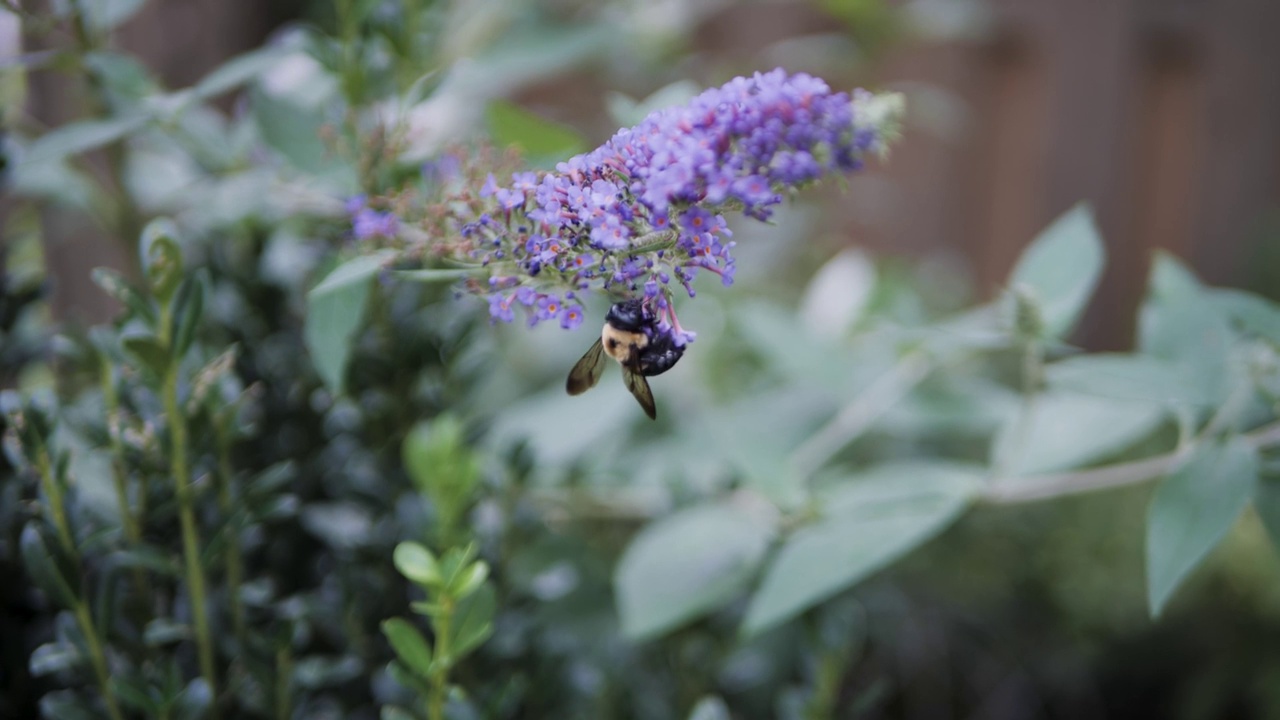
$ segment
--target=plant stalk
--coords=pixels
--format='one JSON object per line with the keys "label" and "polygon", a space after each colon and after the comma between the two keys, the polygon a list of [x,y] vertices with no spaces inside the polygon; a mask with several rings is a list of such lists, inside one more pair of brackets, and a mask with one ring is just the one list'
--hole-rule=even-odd
{"label": "plant stalk", "polygon": [[207,608],[205,579],[200,560],[200,547],[187,454],[188,445],[186,421],[178,402],[178,387],[179,359],[173,358],[164,379],[163,398],[165,410],[169,420],[171,465],[182,533],[186,578],[196,630],[200,670],[215,699],[211,709],[215,720],[218,716],[216,700],[217,689],[213,647]]}
{"label": "plant stalk", "polygon": [[432,620],[435,633],[434,657],[439,664],[438,669],[431,676],[431,688],[428,711],[430,720],[444,720],[444,712],[448,689],[449,658],[451,651],[450,643],[452,616],[454,609],[453,599],[449,597],[442,597],[440,603],[442,612]]}
{"label": "plant stalk", "polygon": [[217,499],[220,511],[228,521],[227,533],[229,533],[225,558],[225,570],[232,614],[233,628],[238,645],[242,652],[247,648],[247,635],[243,603],[240,597],[239,590],[243,580],[243,562],[237,529],[230,524],[232,513],[232,496],[231,487],[234,476],[230,457],[231,441],[227,427],[222,418],[214,416],[212,420],[217,451],[218,482]]}
{"label": "plant stalk", "polygon": [[91,614],[86,603],[78,599],[75,604],[74,614],[88,645],[88,649],[95,676],[101,689],[108,713],[112,720],[123,720],[123,716],[110,681],[110,675],[104,650]]}
{"label": "plant stalk", "polygon": [[56,528],[59,538],[67,552],[74,557],[78,556],[66,512],[65,504],[62,487],[54,475],[51,455],[42,437],[36,452],[36,463],[43,490],[47,498],[53,522]]}

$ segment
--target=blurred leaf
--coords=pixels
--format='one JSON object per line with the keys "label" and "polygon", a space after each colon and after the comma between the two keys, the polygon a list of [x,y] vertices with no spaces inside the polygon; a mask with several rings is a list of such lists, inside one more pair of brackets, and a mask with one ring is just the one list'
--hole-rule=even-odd
{"label": "blurred leaf", "polygon": [[205,100],[219,95],[253,79],[289,56],[290,51],[285,48],[275,47],[265,47],[238,55],[228,60],[201,79],[192,89],[193,96],[201,100]]}
{"label": "blurred leaf", "polygon": [[1165,409],[1156,403],[1089,395],[1047,392],[1035,397],[1030,408],[1030,418],[1021,406],[1010,414],[993,440],[991,454],[993,464],[1006,473],[1016,475],[1040,473],[1074,468],[1122,450],[1153,432],[1162,422],[1166,414]]}
{"label": "blurred leaf", "polygon": [[1255,509],[1268,533],[1275,548],[1280,551],[1280,480],[1273,477],[1265,477],[1258,481],[1253,500]]}
{"label": "blurred leaf", "polygon": [[178,241],[180,233],[176,223],[167,218],[161,217],[149,222],[143,230],[140,246],[140,251],[148,284],[152,293],[159,302],[163,304],[168,302],[183,280],[184,274],[182,251]]}
{"label": "blurred leaf", "polygon": [[31,143],[19,164],[27,164],[55,162],[114,142],[137,130],[147,123],[148,117],[142,113],[103,119],[84,120],[68,123],[50,131]]}
{"label": "blurred leaf", "polygon": [[142,62],[132,56],[120,53],[107,51],[96,51],[86,54],[83,61],[87,69],[101,77],[108,88],[122,100],[136,102],[159,92],[160,87]]}
{"label": "blurred leaf", "polygon": [[531,161],[553,162],[566,159],[588,149],[585,140],[578,132],[566,126],[543,118],[507,101],[499,100],[490,103],[486,110],[486,119],[494,144],[517,147]]}
{"label": "blurred leaf", "polygon": [[188,625],[166,617],[156,617],[147,624],[143,633],[143,642],[150,647],[162,647],[191,639],[192,635],[191,629]]}
{"label": "blurred leaf", "polygon": [[380,720],[417,720],[416,716],[401,707],[386,705],[381,708],[380,713]]}
{"label": "blurred leaf", "polygon": [[85,21],[92,29],[101,32],[110,30],[124,23],[143,7],[145,0],[83,0],[79,6],[84,14]]}
{"label": "blurred leaf", "polygon": [[[709,414],[708,430],[721,456],[743,474],[752,488],[758,490],[779,505],[790,507],[803,499],[803,488],[793,475],[789,461],[793,453],[821,422],[834,414],[836,398],[830,390],[806,389],[790,386],[772,392],[755,394]],[[760,418],[769,418],[769,422],[761,422]]]}
{"label": "blurred leaf", "polygon": [[1148,601],[1152,617],[1159,616],[1172,593],[1182,581],[1229,531],[1253,494],[1259,466],[1257,452],[1241,438],[1224,443],[1216,443],[1198,450],[1188,463],[1160,484],[1153,497],[1147,513],[1146,549]]}
{"label": "blurred leaf", "polygon": [[28,669],[33,677],[40,677],[69,670],[82,663],[85,659],[77,647],[69,643],[60,642],[42,644],[33,651],[28,661]]}
{"label": "blurred leaf", "polygon": [[204,304],[204,286],[199,273],[183,280],[176,295],[171,330],[173,358],[177,362],[184,356],[194,339],[202,316]]}
{"label": "blurred leaf", "polygon": [[702,91],[701,86],[690,80],[680,80],[663,87],[653,93],[640,102],[622,93],[612,92],[606,95],[606,106],[614,124],[620,127],[631,127],[639,124],[652,112],[685,104]]}
{"label": "blurred leaf", "polygon": [[451,667],[478,647],[493,634],[493,623],[497,607],[496,594],[491,584],[483,584],[470,596],[458,603],[453,620],[453,641],[451,645],[451,654],[445,660]]}
{"label": "blurred leaf", "polygon": [[111,677],[111,684],[114,691],[127,706],[152,716],[160,714],[160,703],[150,695],[144,681],[139,678],[130,678],[125,676],[118,675]]}
{"label": "blurred leaf", "polygon": [[708,504],[682,510],[645,527],[626,549],[615,571],[614,584],[624,635],[635,640],[652,638],[719,607],[737,595],[754,576],[768,546],[772,528],[769,522],[753,516],[742,508],[727,504]]}
{"label": "blurred leaf", "polygon": [[134,335],[123,338],[122,344],[126,352],[130,354],[134,360],[140,362],[142,367],[150,371],[157,377],[163,377],[169,366],[169,355],[154,336],[147,334],[145,335]]}
{"label": "blurred leaf", "polygon": [[417,282],[429,283],[440,282],[452,282],[477,275],[474,271],[467,269],[421,269],[419,270],[396,271],[395,276],[402,279]]}
{"label": "blurred leaf", "polygon": [[95,705],[91,705],[88,700],[80,698],[74,690],[57,690],[46,694],[40,698],[40,710],[42,718],[55,718],[59,720],[101,720],[101,713]]}
{"label": "blurred leaf", "polygon": [[925,463],[890,464],[822,487],[824,520],[794,532],[771,561],[763,581],[751,601],[741,631],[750,637],[787,621],[877,571],[936,535],[953,521],[969,503],[982,477],[975,469],[956,465]]}
{"label": "blurred leaf", "polygon": [[213,694],[204,678],[196,677],[189,681],[177,699],[175,720],[199,720],[205,717],[213,702]]}
{"label": "blurred leaf", "polygon": [[465,443],[464,427],[454,415],[445,414],[429,422],[418,423],[406,436],[402,448],[402,460],[414,484],[436,504],[452,511],[470,495],[479,479],[479,463]]}
{"label": "blurred leaf", "polygon": [[1206,292],[1217,311],[1235,323],[1246,333],[1258,336],[1274,344],[1280,345],[1280,305],[1268,299],[1246,291],[1234,289],[1213,289]]}
{"label": "blurred leaf", "polygon": [[340,165],[339,159],[331,154],[320,133],[325,122],[324,114],[313,109],[303,107],[281,97],[277,97],[261,91],[253,91],[251,106],[255,120],[264,141],[297,169],[310,175],[326,175]]}
{"label": "blurred leaf", "polygon": [[799,312],[800,317],[806,327],[816,338],[838,338],[844,335],[865,310],[870,299],[876,283],[876,269],[874,264],[864,252],[849,249],[841,252],[822,266],[807,286]]}
{"label": "blurred leaf", "polygon": [[1061,338],[1070,332],[1089,301],[1103,269],[1104,249],[1090,207],[1080,204],[1061,216],[1039,234],[1023,252],[1011,276],[1009,288],[1028,287],[1038,305],[1045,335],[1052,338]]}
{"label": "blurred leaf", "polygon": [[44,537],[38,527],[38,521],[30,521],[23,529],[20,538],[20,545],[24,566],[34,582],[54,603],[62,607],[69,608],[75,604],[76,596],[69,581],[63,575],[56,560],[52,555]]}
{"label": "blurred leaf", "polygon": [[294,678],[300,687],[313,690],[324,687],[338,685],[358,677],[363,670],[363,664],[359,658],[351,655],[335,656],[318,656],[314,655],[303,658],[297,662],[294,668]]}
{"label": "blurred leaf", "polygon": [[482,561],[476,561],[457,577],[447,590],[450,595],[460,599],[466,598],[478,589],[489,576],[489,569],[488,564]]}
{"label": "blurred leaf", "polygon": [[390,254],[384,252],[355,258],[337,267],[307,294],[308,309],[305,330],[306,345],[320,377],[332,393],[341,394],[345,387],[345,375],[353,339],[360,326],[374,277]]}
{"label": "blurred leaf", "polygon": [[400,660],[413,670],[423,676],[429,675],[431,668],[431,651],[425,639],[418,629],[402,618],[393,618],[382,622],[382,631],[391,644]]}
{"label": "blurred leaf", "polygon": [[688,720],[731,720],[731,716],[726,705],[718,696],[705,696],[698,701],[688,716]]}
{"label": "blurred leaf", "polygon": [[403,542],[397,545],[393,553],[393,561],[400,573],[410,580],[423,586],[434,587],[442,581],[440,566],[434,555],[424,546],[415,542]]}
{"label": "blurred leaf", "polygon": [[177,577],[180,573],[180,568],[177,562],[166,552],[153,546],[145,545],[138,545],[126,549],[114,551],[108,558],[110,562],[121,568],[140,568],[168,576]]}
{"label": "blurred leaf", "polygon": [[1168,405],[1210,405],[1216,402],[1188,377],[1188,372],[1178,364],[1155,357],[1141,355],[1101,353],[1077,356],[1050,364],[1046,369],[1046,378],[1049,388],[1124,400],[1145,401]]}
{"label": "blurred leaf", "polygon": [[94,282],[108,295],[123,304],[138,317],[153,326],[157,318],[154,309],[149,301],[140,293],[129,284],[121,274],[111,268],[100,267],[93,270],[91,276]]}
{"label": "blurred leaf", "polygon": [[322,540],[331,547],[338,550],[347,550],[356,548],[369,543],[375,520],[368,509],[351,502],[334,502],[330,503],[312,502],[302,508],[300,518],[302,524],[309,532]]}
{"label": "blurred leaf", "polygon": [[1147,296],[1139,314],[1138,343],[1142,352],[1182,364],[1186,369],[1188,380],[1216,404],[1223,402],[1231,390],[1233,370],[1231,359],[1232,334],[1224,317],[1193,275],[1180,262],[1162,251],[1154,259]]}

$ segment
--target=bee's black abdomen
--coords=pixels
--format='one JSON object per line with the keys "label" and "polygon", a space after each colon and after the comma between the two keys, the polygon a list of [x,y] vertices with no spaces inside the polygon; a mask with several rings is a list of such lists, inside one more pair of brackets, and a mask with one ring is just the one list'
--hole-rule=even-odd
{"label": "bee's black abdomen", "polygon": [[685,350],[684,346],[676,345],[671,335],[661,335],[655,337],[652,343],[641,352],[640,363],[640,373],[646,376],[655,376],[663,373],[670,369],[681,359]]}
{"label": "bee's black abdomen", "polygon": [[[613,304],[606,317],[607,324],[616,330],[644,335],[648,342],[642,346],[637,345],[632,360],[624,361],[637,373],[644,376],[653,376],[661,374],[672,368],[683,356],[685,348],[676,344],[671,332],[660,332],[658,318],[639,298]],[[617,357],[611,348],[610,355]]]}

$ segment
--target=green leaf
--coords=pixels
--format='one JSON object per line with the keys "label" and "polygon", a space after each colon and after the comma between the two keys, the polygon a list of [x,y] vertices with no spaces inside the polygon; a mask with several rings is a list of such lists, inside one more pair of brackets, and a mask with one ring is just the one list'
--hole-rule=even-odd
{"label": "green leaf", "polygon": [[154,327],[156,320],[156,313],[149,300],[130,285],[121,274],[109,268],[100,267],[94,269],[91,274],[92,279],[105,293],[123,304],[138,317]]}
{"label": "green leaf", "polygon": [[1255,509],[1261,520],[1276,549],[1280,551],[1280,479],[1272,477],[1262,478],[1258,483],[1253,500]]}
{"label": "green leaf", "polygon": [[222,94],[253,79],[289,56],[290,52],[286,48],[274,47],[267,47],[237,55],[210,72],[192,88],[193,96],[201,100],[212,98]]}
{"label": "green leaf", "polygon": [[620,127],[628,127],[638,125],[652,112],[685,104],[700,93],[703,88],[691,80],[680,80],[659,89],[640,102],[622,93],[614,92],[607,94],[605,99],[606,107],[612,120]]}
{"label": "green leaf", "polygon": [[415,282],[429,283],[442,282],[451,282],[477,275],[476,271],[468,269],[420,269],[416,270],[398,271],[394,273],[397,278]]}
{"label": "green leaf", "polygon": [[206,680],[200,676],[190,680],[179,695],[174,707],[174,714],[175,720],[202,720],[208,715],[208,711],[213,703],[213,694]]}
{"label": "green leaf", "polygon": [[158,218],[153,220],[144,228],[140,244],[140,249],[146,275],[152,293],[163,305],[173,296],[183,278],[183,257],[177,239],[179,232],[175,223],[167,218]]}
{"label": "green leaf", "polygon": [[797,531],[787,540],[771,562],[761,586],[751,600],[741,631],[749,637],[781,624],[842,591],[919,546],[948,526],[970,502],[982,477],[979,469],[947,464],[916,462],[889,465],[821,487],[824,520]]}
{"label": "green leaf", "polygon": [[154,546],[144,544],[112,552],[107,558],[108,562],[115,567],[143,569],[170,577],[178,577],[181,572],[181,567],[169,553]]}
{"label": "green leaf", "polygon": [[565,159],[587,150],[586,143],[580,134],[571,128],[543,118],[507,101],[498,100],[490,103],[486,109],[486,118],[491,136],[496,144],[517,147],[531,160],[552,162]]}
{"label": "green leaf", "polygon": [[122,345],[127,352],[146,369],[153,373],[157,377],[163,377],[169,367],[169,355],[156,338],[148,334],[134,335],[123,338]]}
{"label": "green leaf", "polygon": [[308,310],[305,331],[306,344],[316,368],[325,384],[332,392],[340,394],[344,391],[346,370],[351,350],[351,343],[360,326],[374,277],[390,254],[379,253],[353,259],[337,267],[307,295]]}
{"label": "green leaf", "polygon": [[1050,364],[1046,369],[1046,378],[1049,388],[1122,400],[1144,401],[1166,405],[1211,405],[1215,401],[1192,381],[1184,367],[1176,363],[1151,356],[1101,353],[1074,357]]}
{"label": "green leaf", "polygon": [[263,141],[297,169],[311,175],[326,175],[340,165],[338,158],[333,155],[321,136],[321,131],[324,124],[324,114],[312,108],[306,108],[285,98],[271,95],[261,91],[253,91],[251,104],[255,121]]}
{"label": "green leaf", "polygon": [[1163,420],[1167,412],[1161,405],[1147,401],[1126,400],[1094,395],[1047,392],[1036,396],[1028,416],[1021,406],[1013,410],[993,440],[991,455],[993,464],[1005,472],[1016,475],[1048,472],[1078,467],[1124,449],[1153,432]]}
{"label": "green leaf", "polygon": [[313,689],[324,687],[335,687],[359,677],[364,670],[364,665],[360,658],[354,655],[344,655],[328,656],[312,655],[301,659],[294,665],[294,679],[302,688]]}
{"label": "green leaf", "polygon": [[34,582],[53,602],[63,607],[72,607],[76,601],[76,596],[69,581],[65,578],[56,560],[51,553],[43,535],[37,527],[37,521],[32,521],[25,526],[20,537],[20,545],[24,566]]}
{"label": "green leaf", "polygon": [[150,647],[162,647],[189,640],[192,636],[191,628],[187,625],[164,617],[158,617],[148,622],[144,630],[143,635],[144,644]]}
{"label": "green leaf", "polygon": [[1158,617],[1175,589],[1229,531],[1254,492],[1259,463],[1256,451],[1239,437],[1226,443],[1214,444],[1198,450],[1188,463],[1164,481],[1156,491],[1148,508],[1146,542],[1147,578],[1149,607],[1152,617]]}
{"label": "green leaf", "polygon": [[415,485],[436,503],[443,505],[454,504],[469,495],[479,478],[479,465],[466,444],[463,424],[454,415],[444,414],[431,421],[417,424],[407,435],[402,446],[402,461]]}
{"label": "green leaf", "polygon": [[459,599],[466,598],[480,587],[488,577],[489,573],[488,564],[478,560],[457,577],[447,590],[448,594]]}
{"label": "green leaf", "polygon": [[731,504],[708,504],[682,510],[647,526],[628,546],[615,570],[614,585],[624,634],[630,639],[647,639],[661,634],[719,607],[737,595],[754,576],[766,551],[772,531],[771,523]]}
{"label": "green leaf", "polygon": [[174,312],[172,316],[171,336],[173,339],[173,357],[176,362],[183,357],[193,341],[203,312],[204,286],[198,275],[185,279],[181,284],[175,297]]}
{"label": "green leaf", "polygon": [[411,581],[421,585],[434,588],[440,584],[442,580],[439,564],[431,551],[419,543],[413,542],[403,542],[398,544],[393,552],[393,561],[399,572]]}
{"label": "green leaf", "polygon": [[1212,289],[1206,291],[1216,309],[1247,334],[1258,336],[1276,345],[1280,345],[1280,305],[1268,299],[1246,291],[1234,289]]}
{"label": "green leaf", "polygon": [[147,124],[148,116],[141,114],[132,114],[107,119],[85,120],[65,124],[41,136],[28,147],[19,164],[28,164],[54,162],[115,142]]}
{"label": "green leaf", "polygon": [[34,677],[40,677],[69,670],[81,664],[85,658],[78,648],[74,644],[67,642],[54,642],[38,646],[32,653],[28,661],[28,667],[30,674]]}
{"label": "green leaf", "polygon": [[417,717],[407,710],[401,707],[388,705],[382,707],[380,711],[380,720],[417,720]]}
{"label": "green leaf", "polygon": [[148,688],[141,679],[131,680],[118,675],[112,677],[110,682],[114,692],[118,695],[125,705],[141,712],[149,716],[156,716],[160,714],[161,704],[148,693]]}
{"label": "green leaf", "polygon": [[431,651],[425,639],[415,626],[400,618],[393,618],[382,622],[382,629],[401,661],[410,668],[421,675],[426,676],[430,673]]}
{"label": "green leaf", "polygon": [[1092,295],[1103,269],[1105,252],[1091,209],[1086,205],[1080,204],[1063,214],[1037,236],[1024,251],[1013,271],[1010,281],[1010,288],[1027,287],[1038,306],[1045,336],[1052,338],[1062,338],[1073,328]]}
{"label": "green leaf", "polygon": [[1147,297],[1139,314],[1138,343],[1141,352],[1184,365],[1189,381],[1216,404],[1222,403],[1230,392],[1236,370],[1233,366],[1231,355],[1233,335],[1225,317],[1196,279],[1182,264],[1166,253],[1158,253],[1154,259]]}
{"label": "green leaf", "polygon": [[457,605],[453,621],[453,637],[451,645],[451,655],[443,660],[451,667],[482,644],[493,633],[493,622],[497,606],[496,594],[491,584],[483,584],[473,593]]}
{"label": "green leaf", "polygon": [[723,700],[716,696],[704,696],[696,704],[688,716],[688,720],[731,720],[731,715]]}
{"label": "green leaf", "polygon": [[110,30],[124,23],[143,7],[145,0],[83,0],[81,6],[85,20],[89,27],[99,32]]}

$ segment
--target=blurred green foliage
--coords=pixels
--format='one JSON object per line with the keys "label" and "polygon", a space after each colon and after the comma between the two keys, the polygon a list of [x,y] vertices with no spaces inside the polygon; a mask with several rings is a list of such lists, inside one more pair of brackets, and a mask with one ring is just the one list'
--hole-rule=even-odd
{"label": "blurred green foliage", "polygon": [[[1280,537],[1275,418],[1280,389],[1280,308],[1255,294],[1207,288],[1170,256],[1157,259],[1134,353],[1086,355],[1068,343],[1106,259],[1087,207],[1072,209],[1029,246],[1000,299],[974,308],[950,276],[812,242],[822,231],[804,211],[781,214],[768,239],[743,231],[740,285],[701,292],[684,314],[701,335],[685,361],[654,385],[665,414],[651,425],[615,382],[576,399],[563,395],[563,375],[590,342],[589,334],[486,327],[484,310],[439,284],[406,281],[348,243],[343,201],[352,195],[387,198],[446,148],[486,135],[542,164],[583,147],[579,134],[507,99],[571,68],[657,64],[698,20],[673,29],[643,7],[342,0],[317,4],[314,18],[180,90],[168,90],[106,40],[142,2],[65,3],[27,27],[72,27],[74,46],[5,67],[7,93],[14,73],[58,66],[90,78],[97,99],[85,117],[51,129],[20,128],[5,141],[13,198],[0,277],[0,430],[0,573],[0,713],[17,717],[276,718],[794,718],[946,716],[1006,702],[1015,716],[1263,717],[1279,708],[1278,584],[1268,539]],[[121,240],[140,273],[94,275],[120,317],[93,331],[51,325],[41,301],[40,212],[80,212]],[[871,49],[891,39],[902,19],[885,2],[820,2]],[[647,100],[613,94],[603,103],[624,126],[698,88],[667,68]],[[636,32],[619,40],[615,13],[628,13]],[[209,102],[242,90],[230,116]],[[106,175],[88,158],[104,150]]]}

